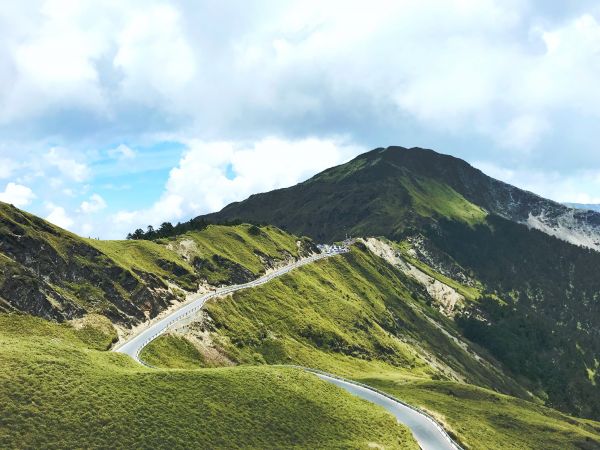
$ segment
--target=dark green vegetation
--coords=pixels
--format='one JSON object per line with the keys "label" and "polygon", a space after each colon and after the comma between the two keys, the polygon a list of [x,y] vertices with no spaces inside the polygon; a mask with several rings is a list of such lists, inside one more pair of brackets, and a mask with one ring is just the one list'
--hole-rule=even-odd
{"label": "dark green vegetation", "polygon": [[565,206],[491,178],[462,160],[421,148],[388,147],[376,149],[358,156],[348,163],[325,170],[304,182],[292,187],[254,195],[244,201],[230,204],[218,212],[196,218],[197,222],[239,220],[274,224],[299,235],[308,235],[321,242],[343,239],[346,234],[357,236],[386,236],[394,239],[439,219],[450,219],[469,224],[478,223],[489,213],[517,222],[526,221],[530,214],[537,216],[542,213],[554,218],[569,211],[577,224],[596,226],[600,232],[600,215],[592,212],[571,210]]}
{"label": "dark green vegetation", "polygon": [[293,369],[267,367],[190,370],[153,370],[142,367],[123,355],[102,351],[113,338],[112,327],[96,317],[78,331],[67,324],[60,325],[26,315],[0,314],[0,448],[293,448],[367,448],[369,444],[401,449],[417,449],[410,433],[383,410],[349,395],[309,374]]}
{"label": "dark green vegetation", "polygon": [[[468,449],[560,449],[573,448],[592,449],[600,444],[600,424],[569,417],[533,402],[498,394],[489,389],[501,390],[528,397],[522,387],[490,364],[479,361],[473,352],[478,350],[485,357],[485,352],[473,346],[468,350],[435,326],[430,320],[435,321],[456,338],[460,336],[451,323],[437,311],[415,283],[359,246],[348,255],[326,260],[302,268],[258,288],[237,292],[234,296],[209,303],[206,307],[207,315],[195,331],[203,333],[210,329],[212,343],[231,360],[239,364],[295,364],[317,368],[366,383],[431,412]],[[173,367],[199,367],[206,363],[201,347],[176,336],[166,336],[150,344],[146,353],[152,364]],[[193,331],[188,336],[194,343]]]}
{"label": "dark green vegetation", "polygon": [[329,169],[294,187],[252,196],[243,202],[231,204],[218,213],[202,217],[197,220],[253,220],[273,223],[293,232],[310,236],[319,241],[341,239],[347,234],[362,236],[384,236],[413,248],[416,260],[437,278],[445,277],[466,285],[480,286],[484,294],[481,301],[470,303],[457,322],[465,335],[488,350],[509,369],[513,376],[552,406],[583,417],[600,418],[600,332],[600,276],[600,253],[566,243],[520,224],[531,216],[544,216],[548,226],[555,226],[559,217],[569,216],[574,226],[597,227],[600,223],[600,215],[592,212],[570,211],[564,206],[490,178],[463,161],[428,150],[391,147],[369,152],[346,164]]}
{"label": "dark green vegetation", "polygon": [[290,188],[254,195],[243,202],[231,204],[219,212],[195,219],[199,221],[249,220],[272,223],[292,232],[310,236],[320,242],[343,239],[346,234],[357,236],[385,236],[396,237],[412,227],[417,227],[436,219],[444,217],[470,223],[477,223],[483,220],[486,214],[483,209],[470,202],[452,187],[429,176],[413,171],[395,159],[396,153],[377,150],[363,155],[344,165],[329,169],[304,182]]}
{"label": "dark green vegetation", "polygon": [[299,248],[296,243],[297,238],[271,226],[259,227],[248,225],[224,226],[211,226],[179,236],[154,242],[146,241],[101,241],[81,238],[7,204],[0,203],[0,311],[16,310],[51,319],[64,320],[79,317],[91,312],[103,314],[116,323],[131,325],[154,316],[184,295],[184,290],[195,291],[201,282],[218,284],[247,281],[258,276],[274,264],[311,250],[311,240],[301,239]]}
{"label": "dark green vegetation", "polygon": [[548,405],[586,417],[600,417],[600,375],[596,370],[600,356],[600,313],[600,278],[597,273],[600,266],[600,253],[590,250],[579,248],[534,230],[529,230],[498,217],[490,217],[487,225],[468,229],[455,223],[446,223],[431,234],[431,244],[452,257],[486,285],[488,294],[474,308],[458,320],[468,338],[486,347],[515,373],[527,377],[533,390],[547,399]]}

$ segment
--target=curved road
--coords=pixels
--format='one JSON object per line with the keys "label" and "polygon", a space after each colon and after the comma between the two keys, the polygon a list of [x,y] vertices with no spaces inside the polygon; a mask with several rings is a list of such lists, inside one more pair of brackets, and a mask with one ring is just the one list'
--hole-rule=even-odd
{"label": "curved road", "polygon": [[192,315],[199,311],[210,298],[221,297],[239,290],[258,286],[287,273],[294,269],[321,259],[348,252],[348,250],[343,248],[338,250],[326,252],[301,259],[274,271],[262,277],[244,284],[227,286],[205,294],[200,294],[192,295],[190,300],[182,306],[167,316],[150,324],[150,326],[131,337],[126,341],[117,345],[113,350],[130,356],[138,362],[143,363],[140,359],[139,355],[143,348],[159,336],[166,332],[179,321]]}
{"label": "curved road", "polygon": [[440,425],[431,418],[419,411],[405,404],[394,398],[367,386],[336,377],[331,375],[305,368],[305,370],[315,373],[320,378],[334,384],[359,397],[383,407],[395,416],[397,420],[409,428],[422,450],[461,450],[460,446],[456,444]]}
{"label": "curved road", "polygon": [[[427,415],[387,395],[367,386],[336,377],[330,374],[307,368],[299,367],[304,370],[311,372],[320,378],[336,385],[355,395],[385,408],[412,431],[414,437],[423,450],[460,450],[459,446],[451,439],[440,425]],[[206,294],[198,294],[180,308],[162,319],[158,320],[126,341],[117,345],[113,350],[130,356],[139,363],[144,364],[140,359],[139,355],[143,348],[159,336],[165,333],[178,322],[200,310],[209,299],[223,296],[236,291],[261,285],[294,269],[321,259],[348,252],[347,248],[318,254],[302,259],[245,284],[228,286]]]}

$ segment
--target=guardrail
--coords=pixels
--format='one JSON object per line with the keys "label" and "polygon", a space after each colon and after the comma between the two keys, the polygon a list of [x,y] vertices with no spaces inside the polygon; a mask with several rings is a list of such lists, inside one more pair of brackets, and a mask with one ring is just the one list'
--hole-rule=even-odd
{"label": "guardrail", "polygon": [[[287,273],[294,269],[315,261],[329,257],[349,252],[349,248],[339,248],[333,251],[323,253],[315,254],[309,257],[301,259],[285,267],[278,269],[271,273],[255,280],[239,285],[233,285],[220,288],[210,293],[204,295],[182,306],[171,314],[180,314],[176,318],[170,321],[162,328],[154,334],[147,338],[135,349],[135,353],[132,355],[136,361],[144,364],[139,356],[142,350],[151,342],[160,336],[173,329],[176,324],[201,309],[208,300],[216,297],[220,297],[239,290],[259,286]],[[137,340],[144,333],[149,329],[138,332],[139,333],[120,345],[116,346],[113,350],[120,351],[123,347]],[[199,302],[197,305],[181,314],[181,311],[196,303]],[[163,319],[150,326],[150,329],[162,323]]]}

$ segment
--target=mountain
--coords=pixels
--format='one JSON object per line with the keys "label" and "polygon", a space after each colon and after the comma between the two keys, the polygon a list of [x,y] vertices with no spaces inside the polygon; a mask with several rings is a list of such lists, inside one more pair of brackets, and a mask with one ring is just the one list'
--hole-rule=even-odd
{"label": "mountain", "polygon": [[127,328],[155,316],[183,298],[186,292],[196,291],[199,284],[217,285],[246,282],[259,276],[273,266],[312,250],[310,241],[292,236],[274,227],[256,227],[249,225],[224,226],[212,225],[200,231],[195,231],[160,241],[104,241],[82,238],[12,206],[0,202],[0,311],[19,311],[46,318],[62,321],[81,317],[90,313],[98,313]]}
{"label": "mountain", "polygon": [[347,235],[383,235],[393,238],[400,236],[411,227],[418,227],[440,218],[456,219],[466,223],[478,223],[488,214],[493,214],[515,222],[524,224],[574,244],[600,250],[600,213],[574,209],[491,178],[460,159],[419,148],[388,147],[376,149],[361,155],[348,163],[327,170],[298,185],[266,193],[253,195],[244,201],[228,205],[219,212],[197,218],[212,221],[235,220],[258,221],[275,224],[296,234],[307,235],[321,241],[338,240]]}
{"label": "mountain", "polygon": [[390,147],[376,149],[340,166],[329,169],[296,186],[253,196],[242,202],[231,204],[219,212],[195,220],[249,220],[276,224],[295,233],[308,235],[319,241],[338,240],[346,236],[384,236],[399,244],[405,255],[439,281],[449,280],[467,288],[479,285],[479,299],[468,303],[454,318],[465,336],[485,348],[551,406],[583,416],[600,418],[600,373],[597,369],[600,359],[600,296],[598,237],[600,213],[575,210],[491,178],[461,160],[427,150]]}
{"label": "mountain", "polygon": [[[582,228],[594,233],[594,212],[580,214],[568,208],[488,177],[461,160],[427,150],[392,148],[375,150],[322,173],[297,186],[255,196],[213,214],[153,233],[136,233],[137,240],[107,241],[84,239],[10,205],[0,205],[0,447],[77,447],[136,446],[289,448],[412,448],[416,445],[407,430],[379,408],[344,393],[295,368],[281,366],[302,365],[357,380],[429,412],[466,449],[594,449],[600,447],[600,423],[588,419],[600,419],[600,277],[600,251],[570,243],[583,239]],[[148,321],[217,286],[245,283],[317,250],[314,243],[342,239],[352,233],[349,252],[304,265],[266,283],[205,302],[205,306],[144,348],[140,357],[153,368],[136,365],[129,357],[106,351],[118,339],[144,328]],[[571,217],[568,226],[553,228],[550,218]]]}
{"label": "mountain", "polygon": [[589,211],[600,212],[600,204],[591,204],[571,203],[565,203],[566,206],[571,208]]}

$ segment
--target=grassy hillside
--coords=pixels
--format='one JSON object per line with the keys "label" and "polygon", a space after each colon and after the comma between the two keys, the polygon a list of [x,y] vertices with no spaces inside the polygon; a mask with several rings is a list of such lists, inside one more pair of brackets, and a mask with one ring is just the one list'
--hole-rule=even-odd
{"label": "grassy hillside", "polygon": [[420,294],[416,286],[381,260],[360,249],[354,249],[351,254],[323,261],[303,268],[258,288],[237,293],[231,297],[208,303],[207,316],[184,338],[177,335],[163,336],[148,346],[141,357],[152,364],[171,367],[197,367],[214,364],[213,351],[219,350],[230,360],[242,365],[269,364],[296,364],[322,369],[372,385],[431,412],[469,449],[546,449],[594,448],[600,444],[600,424],[572,418],[537,404],[452,380],[460,379],[492,388],[527,395],[520,386],[501,373],[484,364],[432,324],[426,317],[434,319],[452,333],[452,327]]}
{"label": "grassy hillside", "polygon": [[[600,214],[570,211],[564,206],[488,177],[464,161],[428,150],[390,147],[368,152],[347,163],[327,170],[296,186],[256,195],[203,218],[207,220],[249,220],[274,223],[298,234],[305,234],[322,241],[341,239],[347,234],[358,236],[383,236],[405,244],[423,239],[428,247],[413,258],[413,264],[429,275],[455,288],[469,300],[463,315],[457,319],[463,334],[487,349],[550,406],[579,416],[600,419],[600,317],[598,313],[600,285],[597,269],[600,265],[600,252],[579,247],[530,229],[525,225],[530,217],[537,217],[545,230],[558,233],[572,242],[587,242],[582,236],[595,236],[600,228]],[[459,272],[463,279],[453,278]]]}
{"label": "grassy hillside", "polygon": [[272,226],[258,227],[244,224],[233,226],[210,226],[200,231],[191,231],[184,235],[158,241],[103,241],[81,238],[7,204],[0,203],[0,311],[21,311],[47,318],[66,320],[94,312],[110,317],[113,322],[128,326],[154,316],[184,295],[183,291],[196,291],[200,283],[227,284],[246,281],[255,278],[272,266],[310,251],[312,243],[306,239],[299,239]]}
{"label": "grassy hillside", "polygon": [[213,331],[227,357],[240,363],[297,363],[352,377],[373,373],[403,373],[407,375],[443,379],[463,380],[512,392],[525,393],[518,385],[499,370],[479,361],[465,343],[461,344],[451,322],[439,313],[422,287],[362,247],[355,247],[350,254],[325,260],[302,268],[258,288],[237,292],[231,299],[212,301],[205,308],[209,317],[200,327]]}
{"label": "grassy hillside", "polygon": [[297,370],[270,367],[191,370],[153,370],[144,368],[123,355],[102,351],[114,337],[110,325],[98,318],[78,325],[80,329],[52,323],[28,316],[0,314],[0,448],[7,448],[341,448],[366,448],[379,445],[386,448],[417,449],[410,433],[382,409],[358,399],[315,377]]}
{"label": "grassy hillside", "polygon": [[600,423],[571,417],[548,408],[473,386],[448,382],[431,381],[395,380],[371,378],[360,381],[385,391],[402,400],[426,410],[433,415],[460,439],[461,445],[467,449],[488,450],[502,449],[507,450],[570,449],[596,449],[600,447]]}
{"label": "grassy hillside", "polygon": [[349,163],[329,169],[304,182],[292,187],[251,196],[245,201],[231,204],[221,211],[196,219],[209,221],[244,220],[263,223],[272,223],[299,235],[306,235],[323,242],[343,239],[346,234],[357,236],[398,236],[411,229],[444,218],[471,224],[480,223],[486,216],[486,211],[468,200],[448,184],[430,176],[409,170],[394,160],[392,152],[380,149],[360,156]]}

